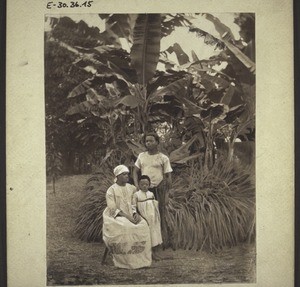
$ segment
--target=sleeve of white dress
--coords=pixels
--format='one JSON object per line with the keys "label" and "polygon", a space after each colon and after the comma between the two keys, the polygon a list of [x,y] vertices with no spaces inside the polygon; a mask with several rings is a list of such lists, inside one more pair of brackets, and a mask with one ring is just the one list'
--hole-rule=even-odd
{"label": "sleeve of white dress", "polygon": [[141,169],[141,162],[140,155],[142,154],[139,154],[136,161],[135,162],[135,166],[140,169]]}
{"label": "sleeve of white dress", "polygon": [[163,167],[164,171],[163,169],[164,174],[167,173],[172,172],[173,170],[171,166],[169,158],[165,155],[163,157]]}
{"label": "sleeve of white dress", "polygon": [[111,187],[107,190],[106,194],[106,198],[107,206],[108,207],[110,211],[110,215],[115,218],[118,214],[121,211],[117,208],[115,200],[114,191],[112,187]]}

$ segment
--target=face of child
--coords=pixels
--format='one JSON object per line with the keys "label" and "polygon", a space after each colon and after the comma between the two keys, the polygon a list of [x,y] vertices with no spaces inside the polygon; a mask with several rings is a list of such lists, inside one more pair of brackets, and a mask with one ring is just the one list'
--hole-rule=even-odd
{"label": "face of child", "polygon": [[141,179],[139,183],[140,190],[144,192],[148,192],[147,191],[149,188],[150,184],[148,180],[149,179]]}
{"label": "face of child", "polygon": [[145,145],[148,150],[153,150],[157,148],[158,144],[158,143],[154,137],[152,136],[146,136],[145,141]]}

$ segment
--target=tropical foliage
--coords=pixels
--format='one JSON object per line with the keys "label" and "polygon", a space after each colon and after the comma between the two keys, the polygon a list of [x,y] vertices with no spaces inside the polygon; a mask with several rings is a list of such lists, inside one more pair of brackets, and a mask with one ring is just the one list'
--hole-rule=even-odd
{"label": "tropical foliage", "polygon": [[[187,249],[216,251],[228,246],[234,246],[241,242],[252,242],[255,238],[255,192],[253,175],[250,167],[245,166],[242,172],[232,164],[223,159],[218,159],[212,170],[207,173],[204,172],[198,161],[192,160],[189,165],[180,171],[180,175],[176,176],[173,186],[170,192],[170,201],[167,207],[168,241],[165,245],[174,249],[182,248]],[[91,241],[102,241],[102,215],[106,205],[105,194],[113,179],[113,174],[100,172],[90,178],[87,183],[85,195],[79,210],[75,232],[82,240]]]}
{"label": "tropical foliage", "polygon": [[179,248],[190,249],[216,251],[221,249],[226,246],[230,247],[245,241],[252,242],[255,237],[255,199],[254,184],[250,169],[247,168],[241,172],[237,170],[232,163],[218,159],[212,169],[206,174],[198,163],[192,162],[185,174],[185,177],[180,177],[172,190],[172,197],[167,208],[167,219],[169,230],[169,246],[175,249]]}
{"label": "tropical foliage", "polygon": [[[76,23],[67,17],[59,18],[51,17],[47,19],[50,28],[46,35],[46,72],[47,150],[56,149],[69,163],[76,156],[90,162],[98,174],[89,181],[85,200],[81,209],[76,230],[82,239],[95,240],[101,238],[101,224],[105,190],[111,182],[103,174],[112,166],[121,163],[131,166],[138,153],[144,150],[141,139],[144,132],[153,130],[159,133],[162,139],[161,149],[168,154],[176,172],[188,172],[189,182],[177,181],[172,190],[173,196],[168,207],[168,220],[170,236],[170,246],[201,249],[204,245],[212,250],[221,246],[232,245],[251,237],[254,229],[254,191],[251,179],[253,169],[245,173],[235,164],[235,144],[238,138],[243,141],[254,140],[255,124],[255,50],[254,14],[236,14],[235,22],[241,27],[241,39],[235,39],[231,30],[216,17],[207,14],[98,14],[105,23],[105,30],[101,32],[98,28],[90,28],[83,22]],[[217,53],[209,59],[200,59],[193,50],[191,59],[177,42],[164,50],[160,49],[162,37],[168,37],[178,27],[182,27],[216,49]],[[220,37],[214,36],[194,24],[194,19],[201,17],[212,23]],[[176,54],[178,64],[171,60],[169,55]],[[223,149],[227,149],[225,160],[220,154]],[[99,183],[91,188],[90,183]],[[193,234],[188,240],[187,234]]]}

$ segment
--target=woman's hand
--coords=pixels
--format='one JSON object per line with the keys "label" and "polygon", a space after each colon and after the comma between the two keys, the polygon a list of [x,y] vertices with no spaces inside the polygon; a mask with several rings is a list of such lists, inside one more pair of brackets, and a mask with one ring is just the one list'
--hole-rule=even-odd
{"label": "woman's hand", "polygon": [[132,217],[129,215],[128,215],[122,211],[120,211],[118,215],[119,216],[125,217],[125,218],[134,223],[133,221],[133,217]]}
{"label": "woman's hand", "polygon": [[133,221],[131,221],[135,224],[138,224],[141,220],[141,216],[137,213],[134,213],[133,216]]}
{"label": "woman's hand", "polygon": [[118,215],[121,216],[125,217],[126,218],[131,222],[134,224],[138,224],[141,220],[141,216],[137,213],[134,213],[133,216],[128,215],[121,211],[120,211]]}

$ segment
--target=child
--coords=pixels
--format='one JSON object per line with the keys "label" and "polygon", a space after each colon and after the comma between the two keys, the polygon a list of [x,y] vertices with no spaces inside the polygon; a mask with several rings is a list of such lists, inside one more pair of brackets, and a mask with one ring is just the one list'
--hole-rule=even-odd
{"label": "child", "polygon": [[160,223],[160,216],[158,208],[158,203],[155,199],[153,193],[148,190],[151,182],[149,177],[146,175],[141,175],[139,182],[139,189],[133,196],[133,202],[136,203],[136,207],[138,212],[147,222],[149,226],[150,230],[151,241],[152,251],[152,256],[154,260],[158,260],[161,258],[157,254],[157,248],[162,242],[161,230]]}
{"label": "child", "polygon": [[169,191],[172,183],[171,176],[172,169],[169,158],[165,155],[158,151],[159,139],[158,135],[155,133],[147,133],[144,137],[144,141],[147,151],[139,154],[137,159],[135,165],[133,173],[134,184],[138,190],[139,187],[138,182],[138,173],[140,170],[142,175],[149,175],[151,182],[149,190],[153,192],[155,197],[158,201],[159,206],[159,210],[161,218],[161,228],[163,237],[164,245],[166,245],[167,237],[167,231],[165,213],[165,207],[167,203],[168,205]]}

